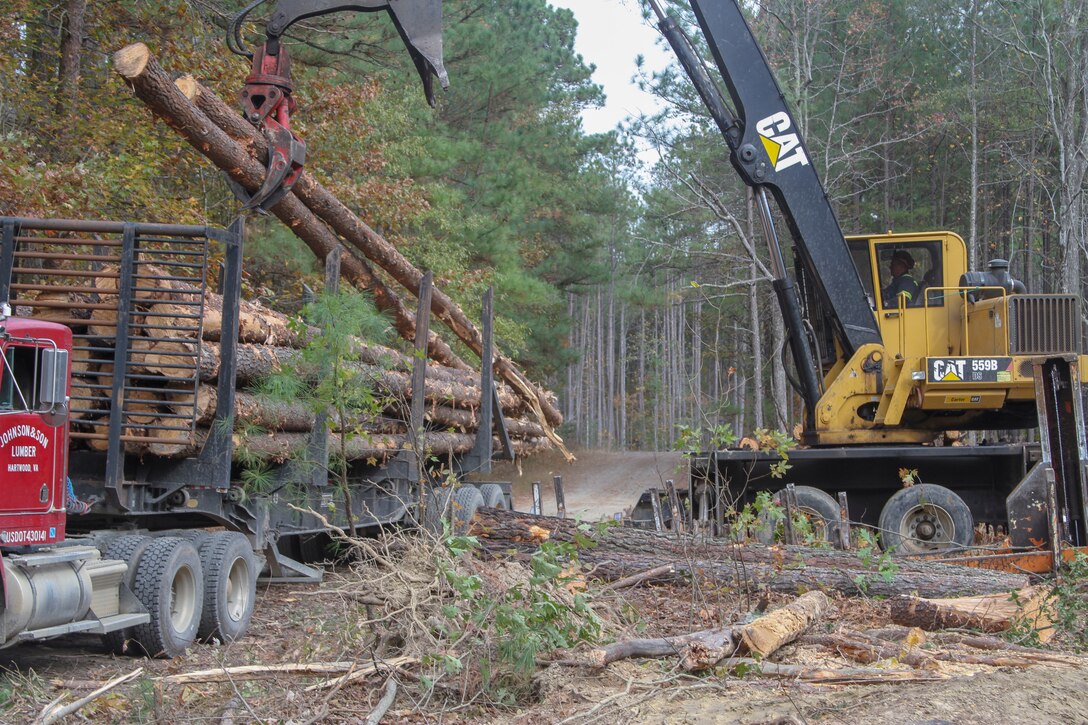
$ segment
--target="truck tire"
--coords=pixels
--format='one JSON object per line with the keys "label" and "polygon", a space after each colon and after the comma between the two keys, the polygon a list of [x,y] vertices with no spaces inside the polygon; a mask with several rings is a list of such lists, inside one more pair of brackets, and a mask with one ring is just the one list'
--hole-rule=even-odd
{"label": "truck tire", "polygon": [[905,555],[923,553],[969,546],[974,540],[974,522],[969,508],[959,496],[945,487],[933,484],[916,484],[900,490],[890,498],[883,508],[879,518],[880,542],[883,549],[891,553]]}
{"label": "truck tire", "polygon": [[[102,548],[102,555],[103,559],[126,561],[128,567],[124,580],[125,584],[132,590],[140,558],[143,552],[153,539],[147,536],[134,534],[126,534],[111,539]],[[132,628],[125,628],[104,634],[104,641],[107,649],[117,654],[126,654],[132,634]]]}
{"label": "truck tire", "polygon": [[427,487],[426,494],[427,498],[423,521],[423,529],[435,535],[440,535],[444,532],[443,520],[449,520],[449,511],[453,493],[451,488],[435,487]]}
{"label": "truck tire", "polygon": [[137,567],[132,591],[148,610],[151,621],[133,628],[132,637],[148,656],[172,658],[181,654],[195,641],[199,625],[203,595],[203,580],[198,552],[191,542],[175,537],[155,538],[145,549]]}
{"label": "truck tire", "polygon": [[507,510],[506,498],[500,485],[493,483],[483,483],[478,487],[483,499],[483,506],[503,510]]}
{"label": "truck tire", "polygon": [[482,493],[474,486],[464,485],[454,491],[451,519],[453,533],[460,535],[467,534],[478,509],[485,504]]}
{"label": "truck tire", "polygon": [[[810,486],[795,486],[796,500],[801,513],[812,526],[814,535],[817,541],[824,541],[834,544],[838,544],[838,533],[840,525],[840,507],[837,501],[824,491]],[[761,514],[755,538],[763,543],[772,544],[781,529],[780,523],[772,521],[769,515]],[[772,499],[775,505],[784,508],[785,490],[780,490],[774,494]]]}
{"label": "truck tire", "polygon": [[229,643],[241,638],[247,631],[255,607],[257,574],[255,557],[247,539],[239,533],[223,531],[210,534],[204,539],[199,551],[203,577],[204,593],[198,637],[201,641],[209,641],[213,638],[222,643]]}

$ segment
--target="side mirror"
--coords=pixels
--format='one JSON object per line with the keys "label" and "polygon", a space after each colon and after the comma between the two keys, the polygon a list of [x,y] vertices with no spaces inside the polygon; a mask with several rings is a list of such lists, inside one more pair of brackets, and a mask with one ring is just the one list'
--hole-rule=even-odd
{"label": "side mirror", "polygon": [[41,351],[41,361],[39,387],[39,401],[48,413],[67,405],[68,369],[68,361],[69,351],[55,348],[46,348]]}

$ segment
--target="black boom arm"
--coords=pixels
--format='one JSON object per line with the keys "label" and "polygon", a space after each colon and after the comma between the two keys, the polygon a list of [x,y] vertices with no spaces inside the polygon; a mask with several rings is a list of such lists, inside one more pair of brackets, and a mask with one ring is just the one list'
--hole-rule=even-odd
{"label": "black boom arm", "polygon": [[744,183],[756,190],[772,250],[772,267],[777,278],[775,286],[786,320],[804,395],[810,411],[818,397],[815,370],[806,333],[801,327],[797,298],[786,273],[766,202],[767,192],[774,198],[788,226],[796,249],[829,316],[837,339],[847,358],[864,344],[882,342],[875,317],[838,222],[795,121],[769,65],[739,7],[737,0],[688,0],[692,8],[732,100],[737,115],[730,113],[682,33],[654,0],[649,0],[660,21],[659,25],[722,132],[731,151],[730,160]]}

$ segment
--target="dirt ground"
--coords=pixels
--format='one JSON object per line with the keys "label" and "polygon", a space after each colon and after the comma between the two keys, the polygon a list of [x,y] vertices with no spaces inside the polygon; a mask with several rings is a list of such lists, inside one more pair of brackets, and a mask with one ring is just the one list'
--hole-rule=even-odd
{"label": "dirt ground", "polygon": [[562,476],[568,516],[592,520],[612,517],[631,508],[643,491],[651,487],[663,488],[665,480],[673,479],[681,489],[686,487],[686,465],[681,455],[675,452],[626,452],[581,450],[575,449],[576,462],[570,464],[556,451],[549,451],[531,458],[519,467],[506,463],[496,465],[488,479],[512,482],[515,509],[525,511],[530,510],[532,481],[541,481],[544,514],[552,515],[556,512],[553,482],[553,476]]}
{"label": "dirt ground", "polygon": [[[152,723],[198,722],[361,723],[380,698],[388,677],[398,681],[398,696],[383,722],[432,723],[876,723],[903,724],[1088,723],[1088,658],[1072,664],[1042,663],[1021,669],[939,662],[929,674],[942,678],[924,682],[853,685],[810,684],[749,673],[740,677],[723,667],[697,676],[679,671],[675,658],[620,661],[600,670],[554,663],[562,654],[540,659],[528,694],[515,705],[500,705],[479,696],[466,697],[449,685],[428,685],[421,674],[436,667],[424,657],[416,668],[387,669],[338,687],[327,687],[334,675],[281,674],[254,680],[217,675],[211,683],[180,684],[164,677],[224,666],[343,662],[366,666],[380,647],[409,649],[393,626],[415,616],[426,629],[435,626],[434,617],[410,608],[376,611],[369,603],[371,595],[388,595],[389,581],[350,573],[340,566],[319,585],[262,585],[250,633],[234,645],[199,645],[172,661],[107,654],[99,638],[85,634],[0,651],[0,723],[30,723],[51,701],[74,701],[112,678],[144,668],[133,681],[97,699],[65,722]],[[588,594],[611,639],[670,636],[737,622],[768,601],[756,602],[766,594],[706,588],[690,582],[641,586],[619,594],[590,582]],[[572,467],[557,459],[537,459],[514,479],[517,508],[527,509],[529,484],[540,479],[550,495],[550,476],[564,476],[569,513],[608,518],[631,505],[643,489],[670,477],[682,481],[676,456],[584,452]],[[887,604],[864,598],[832,597],[832,610],[820,627],[827,633],[844,627],[859,631],[888,624]],[[823,646],[792,644],[775,653],[771,661],[831,669],[859,666]],[[473,564],[485,580],[497,578],[501,590],[506,564],[491,559]],[[437,583],[427,576],[417,577],[419,590],[408,593],[413,602],[427,598]],[[892,670],[904,668],[893,658],[867,666]],[[790,598],[770,596],[771,609]],[[555,510],[548,494],[544,513]]]}
{"label": "dirt ground", "polygon": [[[1088,666],[1040,665],[1025,669],[949,666],[949,679],[935,682],[853,686],[801,684],[785,680],[712,674],[697,676],[680,674],[668,660],[629,660],[598,670],[552,665],[537,675],[536,701],[517,708],[437,705],[405,689],[383,722],[535,723],[853,723],[991,725],[998,723],[1088,723]],[[6,650],[0,658],[7,673],[0,683],[0,722],[28,723],[45,705],[60,696],[72,701],[113,677],[144,667],[143,677],[96,702],[68,722],[286,722],[361,722],[380,697],[384,674],[341,688],[325,703],[326,691],[307,693],[304,687],[330,679],[281,676],[274,679],[194,685],[163,684],[161,677],[218,666],[367,659],[365,653],[344,651],[327,610],[329,586],[325,585],[276,585],[263,588],[251,633],[242,641],[226,647],[201,644],[173,662],[107,655],[95,637],[82,635]],[[627,597],[644,615],[647,636],[670,634],[706,626],[705,613],[684,612],[685,588],[672,586],[643,588]],[[855,625],[882,616],[876,604],[838,600],[836,616]],[[775,660],[845,666],[804,648],[791,645],[775,656]]]}

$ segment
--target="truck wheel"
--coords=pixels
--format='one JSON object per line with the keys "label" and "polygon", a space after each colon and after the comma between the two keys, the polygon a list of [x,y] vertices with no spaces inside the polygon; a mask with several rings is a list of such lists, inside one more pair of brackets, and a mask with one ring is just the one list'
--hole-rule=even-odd
{"label": "truck wheel", "polygon": [[195,640],[200,622],[201,605],[203,598],[203,580],[199,555],[191,542],[175,537],[153,539],[144,551],[137,568],[133,589],[136,596],[148,610],[151,621],[133,628],[132,636],[148,656],[172,658],[183,653]]}
{"label": "truck wheel", "polygon": [[482,506],[492,508],[503,510],[507,510],[506,499],[501,486],[493,483],[485,483],[478,486],[483,499]]}
{"label": "truck wheel", "polygon": [[430,533],[441,535],[444,531],[443,520],[449,520],[449,510],[453,494],[452,489],[434,486],[426,489],[427,498],[423,521],[423,528]]}
{"label": "truck wheel", "polygon": [[[837,501],[824,491],[810,486],[795,486],[796,499],[801,516],[811,525],[813,535],[816,541],[824,541],[834,544],[838,543],[838,533],[840,525],[840,507]],[[782,535],[782,523],[773,521],[770,516],[765,513],[760,515],[759,526],[755,538],[763,543],[771,544]],[[784,508],[785,490],[780,490],[774,494],[772,499],[775,505]]]}
{"label": "truck wheel", "polygon": [[892,553],[908,555],[969,546],[973,541],[973,517],[966,503],[954,492],[942,486],[931,484],[917,484],[902,489],[890,498],[883,508],[879,518],[880,535],[882,548]]}
{"label": "truck wheel", "polygon": [[200,547],[200,560],[203,571],[204,595],[198,637],[201,641],[210,641],[213,637],[223,643],[229,643],[241,638],[247,630],[254,610],[256,595],[256,567],[254,554],[248,540],[240,533],[223,531],[208,535]]}
{"label": "truck wheel", "polygon": [[[133,587],[139,561],[143,552],[153,539],[145,535],[127,534],[112,538],[102,549],[102,555],[103,559],[126,561],[128,567],[124,580],[130,591]],[[106,633],[103,638],[107,648],[117,654],[125,654],[132,635],[132,628],[125,628]]]}
{"label": "truck wheel", "polygon": [[464,485],[454,491],[451,519],[453,533],[462,535],[467,534],[478,509],[484,505],[484,499],[479,489],[470,485]]}

